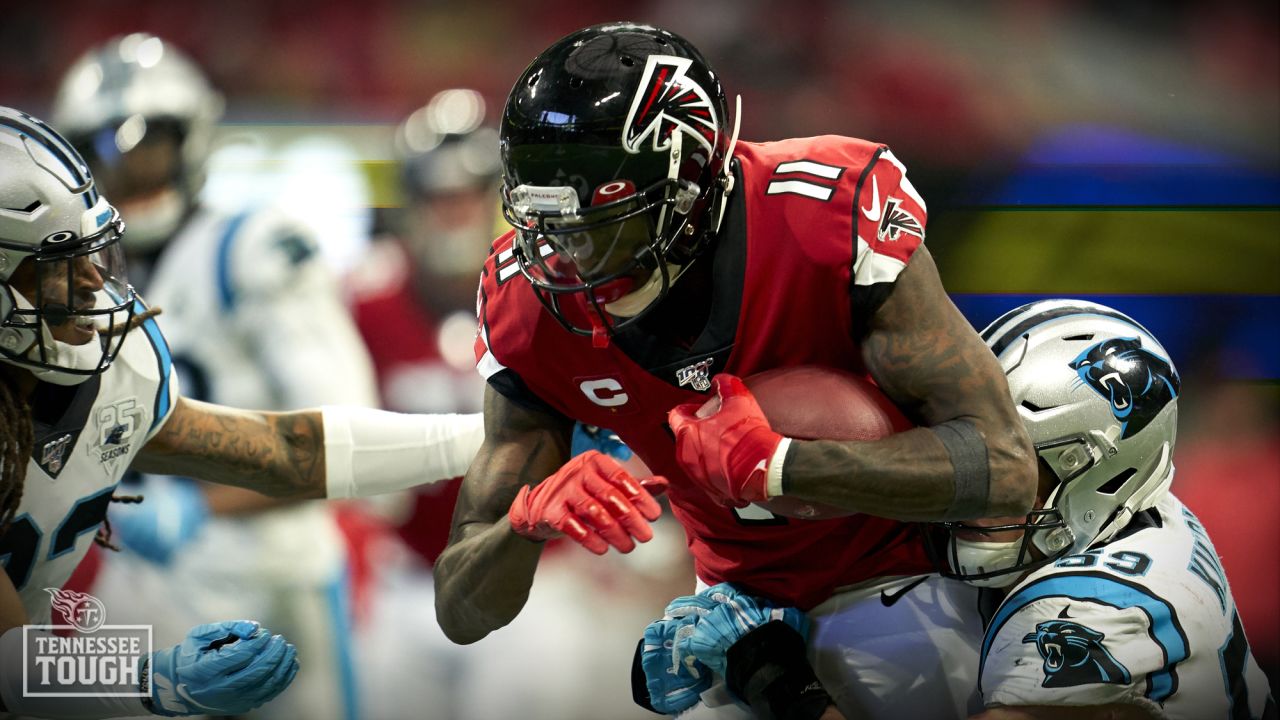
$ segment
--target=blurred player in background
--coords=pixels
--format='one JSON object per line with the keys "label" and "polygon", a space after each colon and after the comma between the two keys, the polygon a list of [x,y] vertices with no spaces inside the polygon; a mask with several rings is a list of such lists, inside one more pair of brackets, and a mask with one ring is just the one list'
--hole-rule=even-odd
{"label": "blurred player in background", "polygon": [[[67,141],[34,117],[0,107],[0,390],[0,562],[0,712],[47,717],[87,718],[154,713],[164,715],[240,715],[269,700],[292,682],[297,666],[292,645],[250,621],[221,621],[173,633],[181,642],[142,658],[146,666],[127,681],[112,681],[121,674],[100,665],[88,669],[80,650],[56,651],[58,689],[29,693],[40,659],[27,653],[27,636],[42,633],[51,618],[50,594],[67,620],[86,633],[77,608],[91,607],[100,626],[108,603],[117,624],[140,606],[174,601],[185,587],[139,584],[109,601],[61,596],[61,589],[95,543],[114,549],[107,510],[118,498],[117,485],[132,464],[145,473],[179,473],[287,499],[349,498],[398,491],[461,472],[479,445],[480,417],[403,415],[349,406],[281,413],[234,409],[181,397],[172,355],[154,315],[128,282],[121,238],[126,226],[117,211],[97,190],[87,164]],[[79,668],[77,693],[62,692],[67,667]],[[155,632],[155,644],[163,646],[175,640]],[[153,618],[143,613],[138,624],[151,625]]]}
{"label": "blurred player in background", "polygon": [[[395,139],[401,206],[379,209],[375,240],[348,279],[352,316],[373,360],[383,406],[402,412],[476,412],[480,407],[484,384],[473,369],[475,280],[497,219],[496,190],[499,170],[496,131],[484,125],[484,101],[474,90],[455,89],[442,92],[400,124]],[[464,678],[474,670],[474,653],[464,653],[444,637],[431,612],[434,595],[431,567],[446,543],[460,477],[378,505],[386,536],[367,547],[375,578],[366,625],[358,633],[363,701],[370,718],[394,717],[398,709],[417,706],[423,719],[464,718],[468,708],[461,702]]]}
{"label": "blurred player in background", "polygon": [[[990,324],[982,334],[1007,372],[1012,395],[1039,455],[1040,485],[1036,510],[1024,517],[940,525],[931,547],[942,573],[979,587],[996,588],[1003,599],[991,609],[980,658],[980,687],[987,710],[976,716],[982,720],[1274,718],[1278,716],[1266,677],[1253,658],[1219,557],[1199,520],[1171,492],[1180,378],[1164,348],[1143,326],[1111,308],[1078,300],[1045,300],[1018,307]],[[824,710],[823,693],[806,687],[808,663],[788,637],[808,628],[792,619],[790,631],[771,620],[794,617],[758,600],[715,588],[696,597],[677,598],[646,631],[641,655],[646,683],[636,697],[671,715],[691,706],[711,682],[711,671],[728,676],[738,698],[767,711],[791,706],[773,717],[818,718]],[[757,676],[761,665],[777,669]]]}
{"label": "blurred player in background", "polygon": [[[449,545],[437,566],[437,613],[443,628],[456,642],[474,643],[521,613],[546,539],[567,535],[599,555],[613,547],[625,553],[649,538],[659,507],[637,478],[596,452],[566,462],[573,420],[611,428],[660,476],[670,479],[671,510],[684,526],[700,582],[731,581],[778,603],[816,610],[832,630],[821,635],[819,675],[839,703],[883,717],[963,715],[970,706],[980,631],[974,590],[933,576],[914,528],[891,519],[966,519],[1027,512],[1034,492],[1034,460],[998,365],[944,292],[924,242],[925,208],[899,160],[883,145],[836,136],[737,145],[718,77],[689,42],[662,29],[622,23],[575,31],[540,54],[516,81],[503,115],[504,209],[515,230],[497,241],[481,281],[478,367],[486,379],[486,442],[463,483]],[[793,442],[772,431],[738,376],[801,363],[867,372],[921,426],[876,442]],[[827,520],[786,519],[751,504],[781,495],[839,506],[852,514]],[[929,693],[911,692],[924,677],[947,680]],[[694,415],[712,389],[720,407]]]}
{"label": "blurred player in background", "polygon": [[[400,161],[401,207],[379,209],[382,229],[363,261],[348,278],[352,316],[374,363],[383,407],[402,412],[479,412],[484,382],[475,374],[471,348],[474,338],[475,281],[497,218],[496,191],[499,173],[496,130],[483,125],[484,101],[476,91],[456,89],[442,92],[408,118],[396,132],[396,151]],[[443,548],[459,482],[425,489],[415,497],[399,532],[406,543],[430,565]]]}
{"label": "blurred player in background", "polygon": [[[131,225],[123,244],[149,298],[164,311],[173,360],[188,396],[235,407],[283,410],[330,404],[373,406],[377,404],[370,361],[314,240],[301,224],[266,206],[249,206],[231,214],[202,207],[198,198],[222,101],[198,67],[173,45],[149,34],[134,34],[112,39],[84,53],[67,72],[57,94],[52,120],[82,153]],[[259,618],[289,633],[299,645],[303,668],[295,688],[265,713],[281,717],[349,718],[355,715],[356,697],[350,654],[346,549],[330,508],[318,503],[282,501],[239,489],[208,486],[177,478],[149,477],[138,488],[149,502],[112,515],[124,544],[137,554],[111,558],[94,591],[106,598],[133,592],[141,584],[157,588],[151,604],[135,603],[136,616],[156,625],[157,634],[228,613]]]}
{"label": "blurred player in background", "polygon": [[411,114],[398,128],[395,139],[402,201],[400,207],[382,209],[382,234],[351,279],[353,317],[373,360],[384,404],[390,409],[419,412],[479,411],[484,385],[474,372],[471,347],[474,337],[475,281],[499,218],[496,198],[500,170],[496,130],[484,124],[485,103],[477,91],[454,88],[437,94],[428,104]]}

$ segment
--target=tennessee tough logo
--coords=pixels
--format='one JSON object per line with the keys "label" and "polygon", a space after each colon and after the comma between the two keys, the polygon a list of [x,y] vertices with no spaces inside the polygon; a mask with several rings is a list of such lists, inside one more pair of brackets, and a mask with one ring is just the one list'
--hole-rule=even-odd
{"label": "tennessee tough logo", "polygon": [[717,139],[718,125],[714,107],[706,90],[685,74],[693,61],[687,58],[662,55],[650,55],[629,111],[623,130],[623,146],[628,152],[639,153],[643,142],[652,135],[652,149],[656,151],[669,148],[672,131],[680,130],[686,132],[704,146],[708,153],[712,152]]}

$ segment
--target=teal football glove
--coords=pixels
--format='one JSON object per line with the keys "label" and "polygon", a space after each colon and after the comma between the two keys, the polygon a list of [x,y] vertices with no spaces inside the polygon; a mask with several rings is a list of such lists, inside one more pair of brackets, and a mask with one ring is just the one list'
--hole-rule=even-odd
{"label": "teal football glove", "polygon": [[596,450],[609,456],[620,462],[628,461],[633,455],[633,451],[623,442],[617,434],[610,430],[575,422],[571,442],[571,456],[576,456],[589,450]]}
{"label": "teal football glove", "polygon": [[689,654],[686,645],[687,638],[693,634],[697,620],[711,611],[717,605],[713,599],[699,595],[689,595],[673,599],[665,609],[663,619],[652,622],[645,630],[641,657],[649,698],[653,709],[663,713],[674,715],[696,704],[701,693],[712,685],[712,675],[708,668]]}
{"label": "teal football glove", "polygon": [[728,676],[726,654],[731,647],[749,632],[771,621],[781,621],[797,632],[803,640],[807,640],[809,629],[809,618],[797,608],[774,608],[764,600],[743,594],[730,584],[722,583],[701,592],[698,596],[713,602],[709,610],[698,617],[693,632],[681,640],[686,644],[684,651],[724,678]]}
{"label": "teal football glove", "polygon": [[108,516],[114,536],[118,537],[126,548],[149,561],[162,566],[169,565],[177,552],[198,537],[207,522],[209,512],[203,491],[194,481],[174,478],[152,477],[146,479],[138,489],[145,498],[141,504],[112,504]]}
{"label": "teal football glove", "polygon": [[254,621],[229,621],[198,626],[190,631],[181,644],[153,653],[146,671],[151,691],[149,708],[154,714],[168,716],[205,715],[237,715],[249,712],[274,698],[291,683],[298,670],[295,647],[279,635],[273,635]]}
{"label": "teal football glove", "polygon": [[684,711],[698,702],[701,693],[711,687],[712,672],[685,651],[683,641],[694,632],[694,615],[684,619],[663,619],[652,622],[645,628],[641,658],[649,701],[653,710],[670,715]]}

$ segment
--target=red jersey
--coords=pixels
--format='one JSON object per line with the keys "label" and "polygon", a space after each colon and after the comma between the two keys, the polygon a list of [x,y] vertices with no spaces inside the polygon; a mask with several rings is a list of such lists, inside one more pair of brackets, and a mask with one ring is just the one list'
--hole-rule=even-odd
{"label": "red jersey", "polygon": [[658,348],[653,338],[637,337],[633,327],[618,334],[606,348],[593,348],[591,338],[568,333],[543,307],[513,260],[511,233],[498,240],[482,274],[476,349],[479,369],[495,388],[519,400],[512,388],[527,388],[540,402],[571,419],[613,429],[655,473],[669,478],[671,510],[684,526],[698,577],[708,583],[731,581],[756,594],[808,610],[839,588],[878,576],[924,573],[931,569],[912,525],[863,514],[823,521],[774,517],[753,506],[750,513],[719,505],[688,479],[675,461],[674,440],[666,424],[667,412],[677,404],[705,399],[707,377],[722,371],[745,377],[764,370],[795,365],[819,365],[864,373],[856,329],[884,296],[924,237],[925,205],[905,177],[905,169],[884,146],[850,138],[827,136],[759,144],[739,143],[736,153],[736,184],[711,256],[710,314],[702,334],[687,348]]}

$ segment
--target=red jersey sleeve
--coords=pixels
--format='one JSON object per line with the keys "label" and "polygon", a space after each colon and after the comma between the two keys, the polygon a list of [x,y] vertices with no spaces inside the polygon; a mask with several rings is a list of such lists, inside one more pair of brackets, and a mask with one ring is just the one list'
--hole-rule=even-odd
{"label": "red jersey sleeve", "polygon": [[850,286],[851,318],[855,338],[865,334],[870,319],[888,297],[899,275],[924,241],[927,212],[925,202],[907,177],[905,167],[887,147],[881,146],[861,177],[856,193],[854,254]]}

